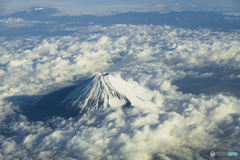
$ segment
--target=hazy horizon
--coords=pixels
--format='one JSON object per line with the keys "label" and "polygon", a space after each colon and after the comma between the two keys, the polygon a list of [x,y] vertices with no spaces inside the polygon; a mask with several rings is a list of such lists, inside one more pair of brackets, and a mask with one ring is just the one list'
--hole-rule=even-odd
{"label": "hazy horizon", "polygon": [[202,0],[200,1],[184,0],[180,2],[177,0],[172,0],[168,1],[162,0],[154,1],[156,0],[130,0],[126,1],[126,0],[122,1],[110,0],[98,0],[82,1],[84,0],[79,1],[75,0],[66,1],[60,0],[62,1],[53,0],[49,1],[45,0],[41,1],[27,0],[12,0],[8,1],[6,0],[2,0],[0,3],[1,10],[0,15],[5,15],[14,13],[18,11],[23,11],[29,8],[34,7],[47,7],[56,8],[60,10],[62,15],[102,15],[125,12],[134,11],[142,12],[147,11],[157,11],[161,12],[172,11],[182,11],[186,10],[193,11],[209,11],[214,12],[225,13],[240,14],[240,2],[237,0]]}

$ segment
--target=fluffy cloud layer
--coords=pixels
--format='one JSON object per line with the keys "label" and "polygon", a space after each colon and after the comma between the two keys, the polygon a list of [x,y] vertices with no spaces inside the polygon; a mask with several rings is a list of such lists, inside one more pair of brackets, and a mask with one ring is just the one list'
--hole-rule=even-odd
{"label": "fluffy cloud layer", "polygon": [[28,21],[21,18],[8,18],[6,19],[0,19],[0,24],[1,24],[7,27],[31,27],[35,24],[40,22],[37,21]]}
{"label": "fluffy cloud layer", "polygon": [[[17,37],[13,39],[5,37],[0,37],[1,58],[0,63],[0,103],[0,159],[145,159],[209,159],[209,151],[239,151],[239,144],[236,140],[240,135],[239,123],[240,125],[239,99],[232,96],[214,95],[196,95],[186,94],[176,91],[177,86],[172,85],[172,81],[188,76],[202,78],[220,76],[214,71],[218,68],[232,71],[221,77],[227,79],[239,79],[239,74],[233,71],[239,70],[240,52],[240,47],[239,31],[225,32],[217,32],[206,29],[192,30],[162,26],[145,25],[141,26],[127,25],[115,25],[106,27],[96,26],[70,28],[76,32],[69,36],[45,37],[38,36],[34,37]],[[122,110],[118,108],[100,111],[96,114],[86,114],[81,118],[77,117],[68,119],[55,117],[45,122],[31,122],[21,114],[21,108],[15,105],[20,104],[13,96],[29,95],[29,96],[45,94],[66,86],[78,83],[79,79],[91,76],[100,71],[110,72],[118,74],[134,86],[134,92],[155,104],[159,110],[145,113],[135,109]],[[10,96],[13,103],[6,101]],[[138,88],[139,83],[142,87]]]}
{"label": "fluffy cloud layer", "polygon": [[[208,151],[212,150],[239,151],[239,144],[235,140],[240,134],[238,126],[240,122],[238,118],[239,116],[238,106],[239,100],[219,95],[211,98],[201,97],[187,97],[179,96],[178,100],[172,98],[159,108],[170,108],[169,110],[158,113],[150,112],[142,114],[132,109],[128,110],[114,109],[103,112],[98,112],[97,116],[87,115],[81,118],[68,119],[54,118],[46,123],[40,122],[31,123],[26,121],[16,122],[6,126],[10,135],[5,134],[1,137],[2,141],[1,146],[2,148],[1,153],[3,159],[11,159],[29,157],[26,159],[77,159],[81,158],[88,159],[151,159],[154,157],[169,159],[176,157],[183,159],[204,158],[208,159]],[[173,102],[171,101],[175,101],[175,106],[171,106]],[[15,136],[11,138],[11,133]]]}

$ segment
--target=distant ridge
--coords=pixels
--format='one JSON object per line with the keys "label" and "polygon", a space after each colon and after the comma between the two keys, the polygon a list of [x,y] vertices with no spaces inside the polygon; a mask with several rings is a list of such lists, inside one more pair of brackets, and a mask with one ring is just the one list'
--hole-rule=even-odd
{"label": "distant ridge", "polygon": [[48,20],[48,17],[59,12],[59,10],[54,8],[42,7],[33,7],[31,8],[30,8],[24,11],[20,11],[9,15],[1,16],[1,18],[10,18],[8,17],[16,18],[20,18],[28,20],[46,21]]}
{"label": "distant ridge", "polygon": [[193,29],[202,28],[208,28],[224,30],[239,29],[240,25],[240,16],[227,15],[219,14],[221,13],[205,12],[184,11],[178,12],[174,11],[165,13],[153,12],[133,12],[119,13],[111,15],[100,16],[92,15],[68,16],[61,15],[57,16],[51,16],[56,14],[60,12],[56,8],[38,7],[34,7],[25,11],[17,12],[13,14],[0,17],[1,18],[20,18],[28,20],[43,21],[50,21],[56,23],[56,24],[68,22],[74,22],[81,26],[98,25],[104,25],[125,24],[142,25],[146,24],[161,25],[167,25],[176,27]]}

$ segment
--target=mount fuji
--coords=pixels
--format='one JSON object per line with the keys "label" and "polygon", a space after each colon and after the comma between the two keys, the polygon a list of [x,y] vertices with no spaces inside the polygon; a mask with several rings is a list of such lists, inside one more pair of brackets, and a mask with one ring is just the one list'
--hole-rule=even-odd
{"label": "mount fuji", "polygon": [[108,73],[100,73],[89,79],[70,93],[67,96],[61,103],[60,105],[63,107],[67,107],[68,113],[74,112],[76,111],[80,113],[81,114],[83,114],[90,110],[95,110],[111,108],[122,107],[124,108],[133,106],[131,104],[131,103],[127,97],[116,89],[117,88],[121,86],[123,84],[119,84],[119,80],[115,78],[111,75]]}
{"label": "mount fuji", "polygon": [[86,113],[93,113],[104,110],[120,108],[122,109],[133,108],[137,108],[141,110],[141,112],[148,112],[152,108],[147,106],[154,105],[150,101],[146,102],[147,101],[142,99],[133,91],[136,86],[124,80],[119,76],[114,76],[108,73],[99,73],[94,76],[88,79],[78,86],[70,87],[65,88],[52,93],[41,98],[41,100],[36,104],[23,110],[30,119],[37,120],[45,120],[54,116],[58,116],[67,118],[85,114]]}

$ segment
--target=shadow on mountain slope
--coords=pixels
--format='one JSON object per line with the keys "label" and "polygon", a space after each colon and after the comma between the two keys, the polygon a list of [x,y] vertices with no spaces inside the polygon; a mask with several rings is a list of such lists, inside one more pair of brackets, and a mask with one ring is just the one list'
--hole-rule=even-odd
{"label": "shadow on mountain slope", "polygon": [[[13,105],[19,106],[21,110],[23,115],[24,115],[30,120],[46,120],[54,116],[64,116],[65,109],[60,107],[58,107],[62,100],[72,91],[77,87],[75,86],[69,86],[71,87],[66,87],[46,95],[36,96],[29,96],[25,95],[21,96],[14,96],[4,99],[13,103]],[[71,116],[75,116],[79,113],[76,113]],[[66,115],[65,114],[65,118],[71,117]]]}

